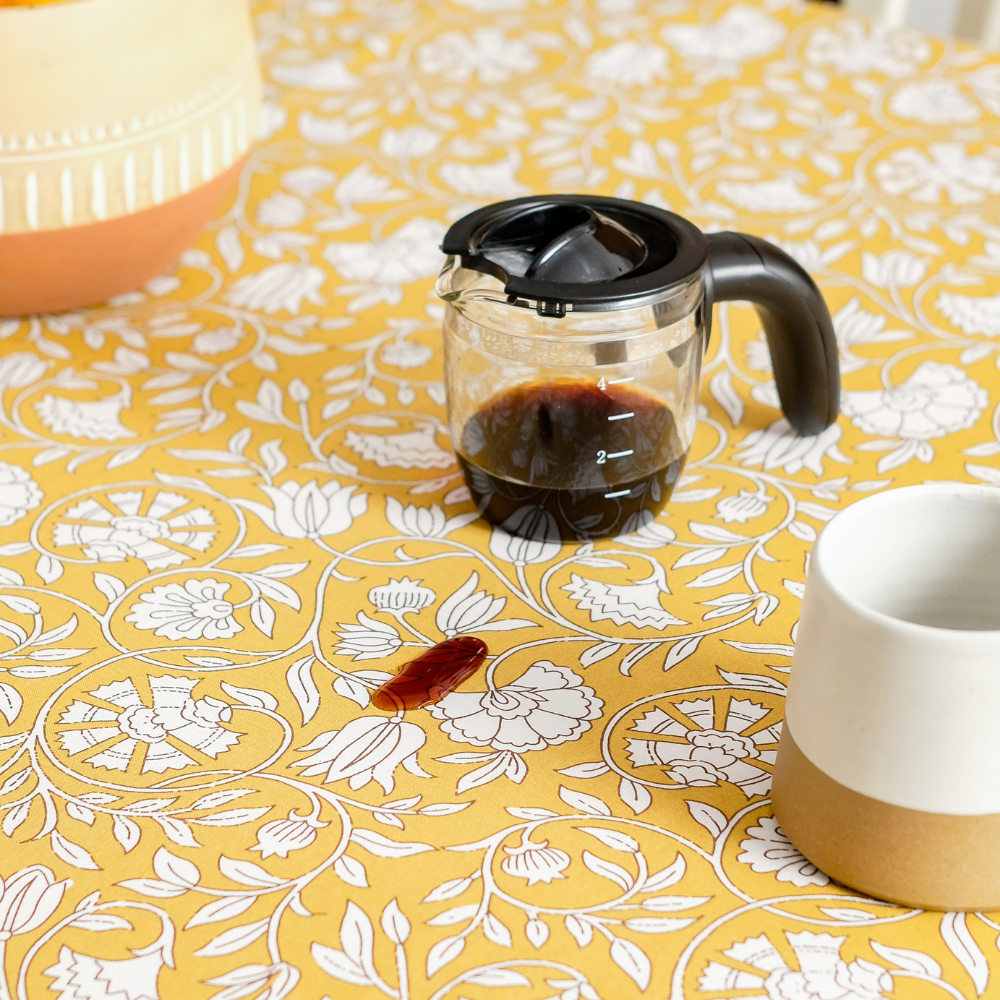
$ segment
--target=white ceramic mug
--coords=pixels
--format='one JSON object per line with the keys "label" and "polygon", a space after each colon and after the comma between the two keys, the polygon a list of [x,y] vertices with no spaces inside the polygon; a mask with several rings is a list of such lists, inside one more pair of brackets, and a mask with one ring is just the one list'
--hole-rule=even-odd
{"label": "white ceramic mug", "polygon": [[1000,490],[982,486],[937,485],[900,488],[865,498],[836,515],[825,527],[811,554],[772,792],[776,815],[785,833],[806,857],[836,880],[874,896],[922,908],[983,911],[1000,905]]}

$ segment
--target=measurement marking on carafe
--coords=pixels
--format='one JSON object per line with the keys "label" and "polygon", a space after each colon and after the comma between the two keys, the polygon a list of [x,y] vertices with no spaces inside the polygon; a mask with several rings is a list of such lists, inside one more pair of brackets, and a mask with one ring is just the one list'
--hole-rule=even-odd
{"label": "measurement marking on carafe", "polygon": [[625,413],[612,415],[608,416],[608,421],[616,421],[633,417],[635,415],[633,410]]}
{"label": "measurement marking on carafe", "polygon": [[627,378],[622,378],[608,381],[607,384],[612,385],[627,383],[634,381],[634,377],[625,377]]}
{"label": "measurement marking on carafe", "polygon": [[608,499],[615,498],[627,495],[631,493],[631,489],[626,489],[624,490],[618,491],[605,494],[604,497]]}
{"label": "measurement marking on carafe", "polygon": [[634,453],[634,449],[630,449],[612,453],[608,453],[607,458],[613,459],[630,456]]}

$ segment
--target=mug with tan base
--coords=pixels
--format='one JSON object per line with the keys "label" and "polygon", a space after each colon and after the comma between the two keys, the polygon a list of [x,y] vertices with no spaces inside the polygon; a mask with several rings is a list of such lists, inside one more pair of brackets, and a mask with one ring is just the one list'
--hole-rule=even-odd
{"label": "mug with tan base", "polygon": [[1000,907],[1000,492],[988,486],[935,485],[903,488],[868,497],[841,512],[827,524],[811,555],[772,792],[777,819],[792,842],[807,858],[837,881],[874,896],[925,909],[986,910]]}

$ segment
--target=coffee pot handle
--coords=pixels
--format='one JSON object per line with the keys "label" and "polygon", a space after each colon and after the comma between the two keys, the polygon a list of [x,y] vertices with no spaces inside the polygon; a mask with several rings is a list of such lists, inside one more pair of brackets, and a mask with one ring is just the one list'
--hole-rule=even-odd
{"label": "coffee pot handle", "polygon": [[816,435],[835,421],[839,411],[840,383],[838,349],[831,317],[823,296],[810,276],[796,261],[773,244],[753,235],[722,232],[708,234],[709,254],[704,273],[706,289],[706,323],[710,332],[713,302],[731,300],[749,300],[754,304],[768,340],[778,394],[787,420],[800,435]]}

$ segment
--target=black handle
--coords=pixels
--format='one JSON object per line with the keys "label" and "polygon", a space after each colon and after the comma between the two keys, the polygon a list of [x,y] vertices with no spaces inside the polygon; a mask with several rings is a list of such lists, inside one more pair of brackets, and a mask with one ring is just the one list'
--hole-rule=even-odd
{"label": "black handle", "polygon": [[722,232],[708,235],[709,257],[704,271],[706,288],[706,321],[710,327],[713,302],[731,300],[749,300],[755,305],[768,341],[778,393],[785,416],[799,435],[816,435],[835,421],[839,413],[840,381],[837,341],[828,307],[813,279],[794,259],[769,242],[752,235]]}

